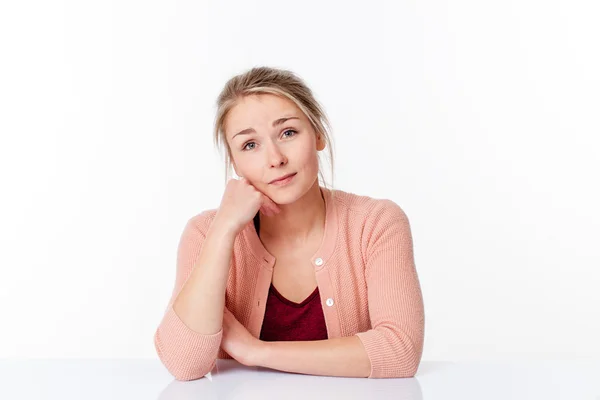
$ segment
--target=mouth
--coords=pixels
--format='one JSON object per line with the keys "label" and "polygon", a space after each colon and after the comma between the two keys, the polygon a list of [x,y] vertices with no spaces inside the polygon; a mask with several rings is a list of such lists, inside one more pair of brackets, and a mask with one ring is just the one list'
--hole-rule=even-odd
{"label": "mouth", "polygon": [[296,173],[292,173],[285,175],[270,182],[269,182],[270,184],[283,183],[283,182],[288,180],[288,178],[290,178],[296,175]]}

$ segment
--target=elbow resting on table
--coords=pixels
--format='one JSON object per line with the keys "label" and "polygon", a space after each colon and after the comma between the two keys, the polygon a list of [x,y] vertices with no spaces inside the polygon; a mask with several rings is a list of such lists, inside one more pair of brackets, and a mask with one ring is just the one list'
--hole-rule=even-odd
{"label": "elbow resting on table", "polygon": [[198,349],[190,349],[187,351],[180,345],[175,343],[168,345],[162,342],[159,330],[157,330],[154,336],[154,343],[157,354],[162,363],[173,377],[179,381],[189,381],[199,379],[208,374],[214,367],[216,363],[216,351],[211,351],[207,349],[207,353],[215,353],[214,357],[208,356],[207,358],[206,353],[199,357],[193,355],[192,351],[197,354]]}
{"label": "elbow resting on table", "polygon": [[406,378],[415,376],[421,361],[422,351],[422,340],[417,340],[417,345],[413,345],[413,342],[408,335],[399,329],[394,329],[387,327],[379,327],[365,332],[355,334],[361,339],[371,363],[371,371],[369,378]]}
{"label": "elbow resting on table", "polygon": [[402,361],[397,364],[394,368],[397,373],[390,373],[389,377],[406,378],[411,378],[415,376],[418,370],[420,363],[420,353],[413,352],[411,357],[408,357],[413,360],[407,364],[404,357],[398,359]]}
{"label": "elbow resting on table", "polygon": [[388,370],[382,371],[381,370],[368,377],[370,378],[410,378],[415,377],[418,369],[419,365],[412,365],[407,368],[405,364],[400,365],[390,365]]}

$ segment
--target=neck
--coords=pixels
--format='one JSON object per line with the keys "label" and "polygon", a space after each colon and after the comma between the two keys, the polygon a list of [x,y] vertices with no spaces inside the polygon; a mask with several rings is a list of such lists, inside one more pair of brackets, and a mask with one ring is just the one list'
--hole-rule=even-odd
{"label": "neck", "polygon": [[290,241],[303,241],[310,238],[314,234],[321,232],[324,227],[326,214],[325,203],[320,190],[318,178],[309,191],[302,197],[293,203],[282,205],[278,205],[282,212],[272,216],[267,216],[260,213],[260,235],[272,239]]}

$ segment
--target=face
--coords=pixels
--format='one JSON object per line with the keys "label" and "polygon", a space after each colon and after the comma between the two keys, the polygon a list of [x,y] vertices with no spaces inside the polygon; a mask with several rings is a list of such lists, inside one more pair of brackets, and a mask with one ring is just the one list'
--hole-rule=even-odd
{"label": "face", "polygon": [[[317,151],[321,151],[325,146],[324,141],[317,136],[308,119],[292,101],[270,94],[245,96],[230,111],[225,119],[226,138],[230,149],[233,166],[237,175],[245,177],[250,183],[278,204],[290,204],[307,192],[313,185],[318,177],[318,160]],[[286,185],[276,185],[269,182],[291,173],[296,174]]]}

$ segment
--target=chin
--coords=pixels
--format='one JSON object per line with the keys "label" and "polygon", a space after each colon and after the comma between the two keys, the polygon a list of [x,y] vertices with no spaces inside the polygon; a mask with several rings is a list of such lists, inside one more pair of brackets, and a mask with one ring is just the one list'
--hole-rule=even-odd
{"label": "chin", "polygon": [[284,205],[293,203],[301,197],[305,193],[300,191],[299,185],[294,185],[290,187],[276,188],[272,187],[269,185],[267,193],[270,198],[276,203],[280,205]]}
{"label": "chin", "polygon": [[296,193],[292,193],[292,191],[286,191],[286,193],[269,193],[269,197],[277,204],[280,205],[284,205],[294,203],[299,197]]}

